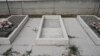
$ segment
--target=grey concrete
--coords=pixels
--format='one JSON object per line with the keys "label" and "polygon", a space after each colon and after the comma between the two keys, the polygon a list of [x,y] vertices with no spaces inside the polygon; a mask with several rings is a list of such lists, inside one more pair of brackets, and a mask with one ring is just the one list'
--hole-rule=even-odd
{"label": "grey concrete", "polygon": [[[36,18],[36,19],[31,18],[24,27],[21,32],[20,35],[17,36],[17,37],[12,44],[15,45],[35,45],[35,39],[37,35],[38,27],[39,29],[39,24],[41,19],[40,18]],[[35,28],[37,31],[34,31]]]}
{"label": "grey concrete", "polygon": [[34,50],[31,55],[32,56],[62,56],[67,54],[68,53],[68,49],[67,51],[66,46],[33,46],[33,49],[31,50]]}
{"label": "grey concrete", "polygon": [[[58,45],[64,45],[68,46],[69,45],[68,41],[69,43],[69,39],[67,33],[65,29],[65,27],[62,20],[61,15],[43,15],[41,21],[39,29],[36,40],[36,44],[39,45],[55,45],[53,46]],[[55,22],[54,23],[54,21],[55,21]],[[58,21],[58,22],[57,23],[57,21]],[[51,24],[53,25],[50,25]],[[57,25],[59,26],[56,26]],[[48,26],[49,26],[49,27],[48,28]]]}
{"label": "grey concrete", "polygon": [[77,38],[70,39],[70,44],[75,45],[77,46],[79,50],[81,55],[84,56],[100,56],[100,46],[96,46],[87,34],[81,26],[78,21],[74,18],[64,18],[65,25],[66,27],[66,31],[67,31],[69,35],[76,37]]}
{"label": "grey concrete", "polygon": [[[23,27],[27,22],[29,18],[28,15],[12,15],[7,18],[9,20],[13,18],[14,19],[16,19],[12,17],[17,17],[23,16],[23,18],[21,22],[15,22],[19,24],[17,25],[18,24],[14,25],[18,27],[14,28],[14,30],[6,37],[0,37],[0,44],[11,44],[16,37],[19,33]],[[14,20],[13,22],[15,23]],[[21,19],[20,17],[19,19]],[[18,19],[19,18],[17,18],[17,19]]]}
{"label": "grey concrete", "polygon": [[62,56],[63,54],[67,54],[68,53],[68,49],[67,51],[66,46],[38,46],[34,44],[36,44],[35,41],[37,34],[36,30],[35,32],[34,29],[35,27],[38,31],[39,24],[41,19],[39,18],[30,18],[30,19],[24,27],[20,33],[12,44],[8,45],[0,45],[0,55],[2,56],[3,53],[7,50],[12,47],[14,52],[15,51],[20,52],[20,54],[15,55],[18,56],[22,56],[22,55],[26,53],[24,52],[31,50],[32,48],[32,51],[31,56],[40,56],[38,55],[42,56],[46,56],[44,55],[49,56]]}
{"label": "grey concrete", "polygon": [[[57,14],[66,15],[70,15],[85,14],[100,14],[100,12],[97,11],[100,9],[99,7],[99,3],[100,1],[98,0],[99,1],[95,0],[83,0],[85,1],[81,0],[70,0],[72,1],[68,0],[8,0],[8,2],[10,9],[10,13],[13,14],[23,14],[36,15],[51,14]],[[10,14],[8,12],[7,5],[5,1],[0,1],[0,15],[5,15]]]}
{"label": "grey concrete", "polygon": [[[96,19],[98,19],[98,17],[94,15],[78,15],[77,18],[77,20],[83,28],[87,33],[92,40],[93,40],[94,44],[99,45],[100,45],[100,39],[98,35],[97,37],[97,35],[86,23],[83,19],[85,18],[81,19],[83,18],[80,16],[84,16],[84,17],[88,16],[92,17],[92,16]],[[91,18],[90,17],[90,19],[91,19]]]}
{"label": "grey concrete", "polygon": [[[35,45],[35,39],[37,34],[38,33],[32,30],[36,28],[37,30],[39,26],[39,24],[41,20],[40,18],[30,18],[30,19],[24,27],[13,43],[10,45],[0,45],[0,56],[2,56],[1,54],[7,50],[11,47],[13,47],[13,50],[18,50],[16,51],[21,52],[21,55],[16,55],[19,56],[20,56],[27,51],[31,49],[32,49],[32,51],[31,56],[64,56],[64,55],[66,56],[67,52],[68,54],[68,49],[66,49],[66,46],[39,46]],[[84,30],[75,18],[63,18],[65,26],[66,26],[66,31],[67,31],[69,35],[77,37],[77,38],[70,39],[70,43],[75,45],[79,48],[79,52],[80,51],[82,56],[100,56],[100,46],[96,46],[86,33]],[[28,33],[29,32],[31,33]]]}

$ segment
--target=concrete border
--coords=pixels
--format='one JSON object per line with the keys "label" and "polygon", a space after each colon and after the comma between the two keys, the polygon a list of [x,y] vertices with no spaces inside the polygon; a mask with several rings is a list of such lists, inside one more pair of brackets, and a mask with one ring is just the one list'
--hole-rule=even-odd
{"label": "concrete border", "polygon": [[100,45],[100,39],[94,32],[93,30],[92,32],[92,30],[84,21],[80,16],[93,16],[100,20],[97,16],[93,15],[78,15],[77,18],[77,20],[85,31],[91,39],[96,45]]}
{"label": "concrete border", "polygon": [[[43,15],[41,21],[39,29],[36,40],[36,44],[39,45],[68,45],[69,40],[68,37],[67,33],[66,32],[65,27],[63,23],[63,21],[60,15]],[[40,38],[40,37],[42,30],[44,19],[48,19],[46,17],[50,18],[51,19],[59,19],[61,27],[63,34],[64,37],[62,38]]]}
{"label": "concrete border", "polygon": [[5,37],[1,37],[0,40],[0,44],[11,44],[14,40],[18,34],[24,26],[26,22],[27,22],[29,18],[28,19],[28,15],[12,15],[8,17],[8,19],[12,17],[13,16],[25,16],[23,20],[21,22],[13,31],[7,38]]}

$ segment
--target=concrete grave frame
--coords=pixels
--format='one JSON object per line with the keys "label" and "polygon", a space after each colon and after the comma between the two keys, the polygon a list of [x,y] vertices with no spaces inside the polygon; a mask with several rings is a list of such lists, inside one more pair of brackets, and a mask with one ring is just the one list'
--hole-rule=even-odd
{"label": "concrete grave frame", "polygon": [[29,18],[28,19],[28,15],[12,15],[7,18],[8,19],[14,16],[26,16],[24,18],[18,25],[9,35],[8,37],[1,37],[0,40],[0,44],[11,44],[14,40],[18,34],[24,26],[26,22],[27,22]]}
{"label": "concrete grave frame", "polygon": [[78,15],[77,18],[77,20],[85,31],[93,42],[97,45],[100,45],[100,39],[94,32],[85,22],[81,17],[82,16],[91,16],[95,17],[100,20],[97,16],[93,15]]}
{"label": "concrete grave frame", "polygon": [[[63,21],[60,15],[43,15],[41,20],[40,25],[37,36],[36,40],[36,44],[39,45],[68,45],[69,40],[68,37],[67,33],[65,29],[65,27],[63,23]],[[44,20],[50,18],[51,19],[55,19],[57,17],[59,19],[62,32],[63,32],[63,38],[40,38],[41,33],[44,21]],[[47,17],[48,17],[49,18],[47,18]]]}

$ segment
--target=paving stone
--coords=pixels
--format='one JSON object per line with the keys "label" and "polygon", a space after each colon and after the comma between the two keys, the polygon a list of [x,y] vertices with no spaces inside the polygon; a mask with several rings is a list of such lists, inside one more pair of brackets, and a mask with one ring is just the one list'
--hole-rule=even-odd
{"label": "paving stone", "polygon": [[30,55],[35,56],[59,56],[66,55],[68,52],[68,50],[66,50],[66,46],[33,46],[32,50],[32,54]]}
{"label": "paving stone", "polygon": [[75,18],[68,18],[64,19],[66,30],[68,33],[68,34],[79,38],[71,39],[70,43],[71,41],[71,44],[73,44],[77,46],[79,48],[81,55],[86,56],[99,56],[99,54],[100,52],[97,51],[96,46],[86,33],[83,29]]}
{"label": "paving stone", "polygon": [[10,48],[13,46],[11,45],[0,45],[0,55],[1,55],[5,52]]}
{"label": "paving stone", "polygon": [[26,51],[30,51],[32,48],[32,46],[28,45],[17,45],[13,46],[13,51],[17,51],[18,52],[22,55],[26,53]]}

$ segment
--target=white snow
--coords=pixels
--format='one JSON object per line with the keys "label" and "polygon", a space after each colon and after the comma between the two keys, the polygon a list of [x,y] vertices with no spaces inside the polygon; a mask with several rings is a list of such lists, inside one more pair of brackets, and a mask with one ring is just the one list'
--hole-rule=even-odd
{"label": "white snow", "polygon": [[[20,52],[21,52],[21,54],[25,53],[27,51],[32,49],[32,51],[31,55],[34,56],[62,56],[62,55],[67,53],[68,52],[66,48],[66,46],[39,46],[35,45],[35,39],[37,35],[37,31],[34,31],[34,29],[37,29],[38,31],[39,24],[41,19],[39,18],[30,18],[30,19],[19,34],[11,45],[0,45],[0,55],[2,56],[2,53],[9,49],[11,47],[13,47],[13,50]],[[78,47],[81,54],[81,55],[86,56],[100,56],[100,46],[96,46],[86,33],[75,18],[63,18],[65,26],[66,26],[66,30],[68,34],[69,35],[77,37],[77,38],[70,39],[70,43],[76,45]]]}

